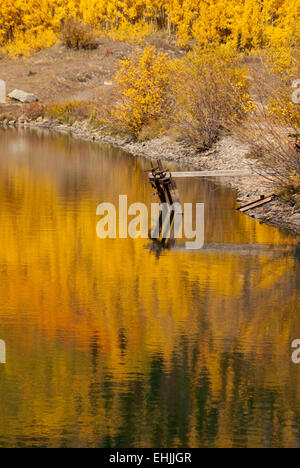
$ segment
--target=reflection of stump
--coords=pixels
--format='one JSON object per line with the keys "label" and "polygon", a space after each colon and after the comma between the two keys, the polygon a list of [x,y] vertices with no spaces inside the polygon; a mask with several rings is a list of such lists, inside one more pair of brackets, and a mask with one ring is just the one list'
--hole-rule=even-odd
{"label": "reflection of stump", "polygon": [[[154,232],[156,233],[153,238],[151,235],[152,240],[156,240],[156,246],[159,238],[163,248],[170,248],[174,246],[177,233],[178,229],[178,224],[175,219],[177,215],[181,216],[180,224],[181,226],[183,213],[178,190],[175,182],[171,174],[168,170],[163,169],[161,160],[158,160],[158,167],[151,170],[150,181],[152,188],[154,188],[159,199],[161,206],[159,217]],[[164,232],[163,228],[168,216],[170,222]]]}
{"label": "reflection of stump", "polygon": [[6,345],[4,341],[2,340],[0,340],[0,362],[1,364],[5,364],[6,362]]}

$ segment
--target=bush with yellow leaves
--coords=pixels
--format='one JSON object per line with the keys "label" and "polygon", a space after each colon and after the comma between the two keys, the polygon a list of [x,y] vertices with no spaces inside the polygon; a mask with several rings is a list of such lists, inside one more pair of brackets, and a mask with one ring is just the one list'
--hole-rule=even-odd
{"label": "bush with yellow leaves", "polygon": [[119,71],[116,76],[116,81],[119,86],[119,98],[117,104],[110,113],[110,122],[122,132],[127,132],[137,137],[143,126],[165,114],[169,104],[170,96],[169,92],[170,86],[170,67],[171,63],[166,54],[156,52],[155,47],[147,47],[144,51],[136,53],[132,58],[123,60]]}
{"label": "bush with yellow leaves", "polygon": [[173,112],[173,119],[181,137],[191,143],[201,151],[209,149],[217,140],[222,132],[227,131],[232,122],[240,121],[248,111],[252,109],[253,104],[249,94],[247,74],[247,69],[240,64],[241,56],[225,45],[218,46],[210,46],[204,49],[198,49],[188,54],[186,58],[174,63],[173,83],[172,87],[176,103]]}

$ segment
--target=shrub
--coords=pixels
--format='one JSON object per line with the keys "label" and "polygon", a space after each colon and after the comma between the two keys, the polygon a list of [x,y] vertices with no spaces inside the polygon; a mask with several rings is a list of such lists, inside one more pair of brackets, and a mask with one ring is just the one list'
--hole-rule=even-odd
{"label": "shrub", "polygon": [[93,106],[89,103],[82,101],[71,100],[73,101],[65,101],[61,103],[55,104],[49,104],[46,106],[45,115],[51,119],[58,119],[62,122],[67,124],[71,124],[78,120],[88,119],[91,115],[93,110]]}
{"label": "shrub", "polygon": [[270,182],[270,185],[277,191],[292,194],[300,193],[300,156],[299,145],[300,141],[299,137],[300,127],[293,129],[292,125],[282,125],[278,118],[270,114],[269,109],[258,107],[249,117],[246,122],[235,131],[239,139],[248,145],[250,149],[252,157],[257,158],[256,168],[256,172]]}
{"label": "shrub", "polygon": [[273,51],[266,51],[258,73],[251,71],[255,78],[252,87],[252,92],[255,97],[255,107],[252,111],[243,125],[234,130],[239,139],[248,144],[252,155],[258,159],[258,172],[263,176],[268,179],[275,189],[286,194],[300,193],[300,152],[296,145],[300,131],[300,119],[299,104],[292,102],[292,86],[293,79],[298,77],[300,72],[299,63],[294,58],[297,54],[297,50],[282,49],[273,54]]}
{"label": "shrub", "polygon": [[248,143],[252,153],[257,159],[256,171],[271,183],[279,192],[300,193],[300,153],[296,146],[296,133],[290,133],[291,129],[280,125],[270,117],[257,115],[254,119],[253,115],[243,129],[239,129],[239,134],[243,133],[243,140]]}
{"label": "shrub", "polygon": [[200,152],[209,149],[214,142],[216,142],[222,132],[228,129],[229,123],[241,121],[252,106],[252,102],[248,90],[247,70],[239,65],[239,57],[229,48],[222,46],[218,48],[212,47],[203,50],[197,49],[193,52],[188,54],[185,59],[175,62],[173,78],[173,91],[175,98],[175,104],[173,114],[173,118],[182,139],[192,143]]}
{"label": "shrub", "polygon": [[263,76],[268,72],[273,78],[272,80],[268,80],[266,85],[264,86],[267,96],[270,114],[274,116],[280,123],[298,130],[300,126],[300,118],[299,105],[293,102],[292,97],[292,83],[294,79],[299,79],[300,75],[300,48],[294,48],[284,47],[275,51],[271,50],[267,51],[266,63]]}
{"label": "shrub", "polygon": [[166,121],[165,123],[163,119],[156,120],[150,121],[145,125],[143,127],[140,132],[138,136],[138,141],[143,142],[150,141],[158,137],[163,135],[166,130]]}
{"label": "shrub", "polygon": [[156,53],[155,47],[148,47],[142,52],[136,53],[133,58],[121,61],[121,67],[116,76],[116,81],[119,86],[119,96],[118,103],[110,114],[110,121],[120,130],[124,132],[128,132],[137,137],[144,125],[162,116],[167,110],[170,98],[169,90],[170,78],[170,61],[165,53]]}
{"label": "shrub", "polygon": [[77,50],[82,49],[90,50],[97,49],[99,44],[97,35],[91,26],[77,20],[73,18],[69,18],[63,25],[61,31],[63,43],[69,48]]}
{"label": "shrub", "polygon": [[26,106],[25,114],[30,120],[34,120],[38,118],[39,117],[44,117],[45,113],[45,106],[38,102],[34,102],[29,104]]}

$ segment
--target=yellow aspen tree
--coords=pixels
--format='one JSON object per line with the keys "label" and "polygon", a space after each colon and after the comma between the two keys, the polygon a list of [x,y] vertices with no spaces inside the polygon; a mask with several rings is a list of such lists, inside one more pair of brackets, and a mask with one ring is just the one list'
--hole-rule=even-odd
{"label": "yellow aspen tree", "polygon": [[124,32],[119,36],[124,40],[136,40],[139,36],[143,37],[151,32],[150,25],[158,29],[165,29],[177,36],[179,45],[186,45],[192,40],[197,40],[198,44],[203,45],[210,43],[230,43],[233,47],[248,50],[273,44],[277,46],[283,46],[287,43],[297,45],[300,39],[300,5],[299,0],[0,0],[0,45],[4,45],[18,39],[19,45],[24,41],[34,42],[39,40],[42,44],[40,34],[46,32],[43,37],[50,39],[52,32],[52,40],[59,31],[62,22],[71,17],[75,17],[99,30],[106,32],[117,31]]}

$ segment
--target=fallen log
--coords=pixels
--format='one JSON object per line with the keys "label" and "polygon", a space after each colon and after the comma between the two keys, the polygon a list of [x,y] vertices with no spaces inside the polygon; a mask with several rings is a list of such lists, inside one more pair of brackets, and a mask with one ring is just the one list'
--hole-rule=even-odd
{"label": "fallen log", "polygon": [[275,200],[278,197],[274,194],[271,194],[273,195],[267,197],[263,196],[260,199],[250,203],[241,207],[237,208],[237,210],[243,213],[252,209],[262,206]]}

